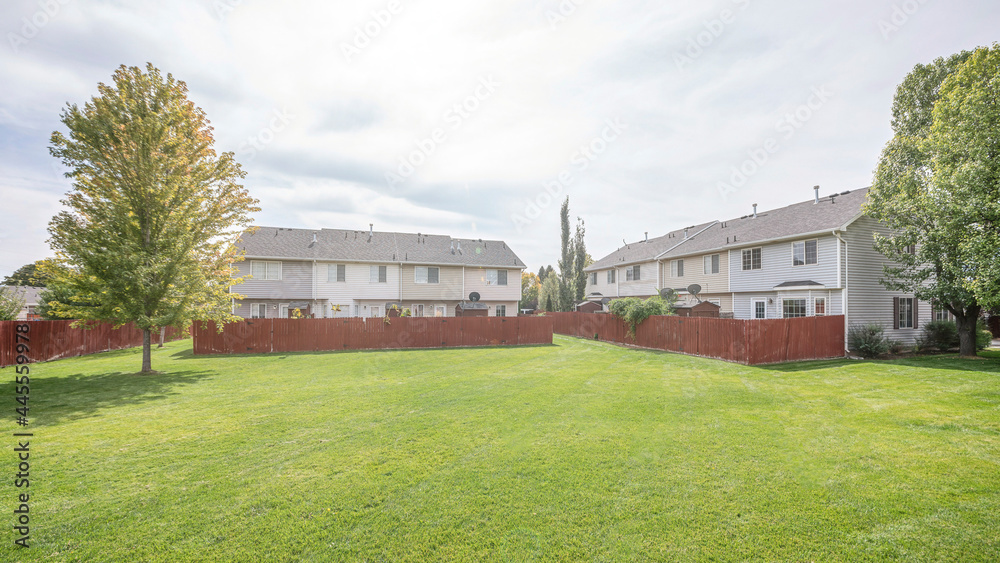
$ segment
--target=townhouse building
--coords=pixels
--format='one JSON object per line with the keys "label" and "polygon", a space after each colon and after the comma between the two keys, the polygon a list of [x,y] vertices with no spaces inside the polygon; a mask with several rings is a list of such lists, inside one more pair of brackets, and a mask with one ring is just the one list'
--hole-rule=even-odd
{"label": "townhouse building", "polygon": [[[709,223],[673,245],[643,247],[642,243],[625,246],[643,250],[630,256],[631,261],[649,265],[660,273],[656,285],[642,290],[640,297],[656,294],[662,288],[675,289],[680,304],[689,306],[703,300],[718,304],[722,315],[742,319],[760,319],[831,315],[844,315],[846,325],[877,323],[884,327],[889,337],[907,344],[913,343],[923,325],[932,320],[949,319],[949,314],[904,292],[889,291],[879,282],[888,259],[874,248],[874,233],[888,234],[888,229],[862,212],[868,189],[848,191],[821,197],[817,187],[813,199],[778,209],[759,211],[737,218]],[[621,249],[588,267],[589,281],[600,280],[613,269],[611,257],[628,254]],[[615,288],[592,284],[587,292],[604,290],[618,296],[626,296]],[[686,290],[693,285],[701,286],[697,297]]]}
{"label": "townhouse building", "polygon": [[[244,252],[244,260],[237,264],[239,276],[250,275],[244,282],[230,289],[245,298],[234,302],[234,313],[245,318],[287,318],[295,308],[304,314],[320,318],[384,316],[389,308],[409,309],[414,316],[433,317],[455,316],[459,303],[466,309],[485,308],[490,316],[516,316],[520,292],[520,274],[526,266],[504,241],[456,238],[429,234],[326,229],[319,230],[261,227],[254,232],[243,234],[238,245]],[[479,298],[473,306],[469,296]]]}

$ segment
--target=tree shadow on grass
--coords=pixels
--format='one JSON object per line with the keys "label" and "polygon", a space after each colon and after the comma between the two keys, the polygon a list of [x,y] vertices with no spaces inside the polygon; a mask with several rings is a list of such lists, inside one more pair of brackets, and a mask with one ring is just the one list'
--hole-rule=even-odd
{"label": "tree shadow on grass", "polygon": [[1000,374],[1000,353],[989,351],[981,351],[976,359],[964,359],[955,354],[949,354],[918,356],[884,360],[864,360],[842,359],[796,362],[755,366],[766,370],[784,372],[799,372],[853,366],[866,365],[874,369],[880,369],[890,366],[903,366],[939,370],[976,372]]}
{"label": "tree shadow on grass", "polygon": [[[118,372],[95,374],[76,374],[60,377],[47,378],[43,377],[32,378],[30,384],[28,427],[49,426],[57,425],[65,421],[90,417],[127,406],[162,400],[182,392],[184,387],[195,384],[205,378],[216,374],[210,371],[183,370],[147,375]],[[12,378],[0,384],[0,396],[15,397],[15,385]]]}
{"label": "tree shadow on grass", "polygon": [[239,354],[204,354],[194,355],[191,350],[181,350],[171,355],[172,358],[182,360],[195,359],[202,360],[214,358],[273,358],[279,358],[290,356],[345,354],[373,354],[390,352],[399,353],[407,353],[437,351],[457,351],[516,350],[530,348],[551,348],[558,347],[558,344],[529,344],[527,345],[493,346],[463,346],[416,348],[396,348],[349,350],[329,350],[286,352],[270,352]]}

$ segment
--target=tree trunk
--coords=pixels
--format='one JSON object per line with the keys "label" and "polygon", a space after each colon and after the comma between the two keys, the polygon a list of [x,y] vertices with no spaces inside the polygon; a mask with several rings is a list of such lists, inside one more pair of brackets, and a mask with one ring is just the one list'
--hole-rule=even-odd
{"label": "tree trunk", "polygon": [[160,336],[158,348],[162,348],[164,346],[166,327],[161,327],[160,330]]}
{"label": "tree trunk", "polygon": [[141,373],[148,374],[152,372],[151,365],[151,334],[149,329],[143,329],[143,349],[142,368]]}
{"label": "tree trunk", "polygon": [[980,309],[977,305],[976,307],[970,307],[965,311],[965,315],[956,315],[956,324],[958,332],[961,357],[977,357],[976,342],[976,335],[975,333]]}

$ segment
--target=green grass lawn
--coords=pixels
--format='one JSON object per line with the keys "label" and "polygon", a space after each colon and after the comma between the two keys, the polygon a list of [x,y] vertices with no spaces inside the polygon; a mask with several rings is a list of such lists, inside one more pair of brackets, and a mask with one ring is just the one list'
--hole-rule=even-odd
{"label": "green grass lawn", "polygon": [[[824,361],[760,368],[558,337],[555,346],[195,358],[187,340],[154,351],[153,366],[161,375],[139,377],[137,348],[32,366],[31,408],[31,550],[14,549],[11,525],[4,527],[0,561],[429,561],[632,561],[641,560],[698,561],[1000,561],[1000,352],[976,361],[949,356],[890,362]],[[15,458],[13,368],[1,371],[0,404],[7,405],[0,508],[13,523]]]}

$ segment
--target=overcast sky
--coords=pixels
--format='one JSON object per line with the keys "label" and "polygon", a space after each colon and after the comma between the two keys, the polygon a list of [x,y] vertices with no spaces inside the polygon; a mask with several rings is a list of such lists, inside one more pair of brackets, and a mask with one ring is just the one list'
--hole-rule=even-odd
{"label": "overcast sky", "polygon": [[622,0],[337,1],[191,0],[164,1],[5,0],[0,8],[0,195],[0,276],[49,255],[46,226],[70,186],[59,163],[48,154],[49,138],[66,103],[84,104],[121,64],[143,66],[148,62],[188,83],[189,98],[208,113],[219,151],[233,151],[248,173],[244,184],[262,204],[256,224],[281,227],[374,229],[506,240],[533,271],[558,260],[560,200],[569,195],[572,215],[586,220],[588,251],[597,259],[623,244],[689,225],[747,214],[754,202],[767,209],[809,199],[817,183],[824,194],[868,186],[881,148],[890,136],[890,108],[895,87],[915,64],[999,40],[1000,4],[993,0],[857,0],[817,2],[730,0],[697,2]]}

